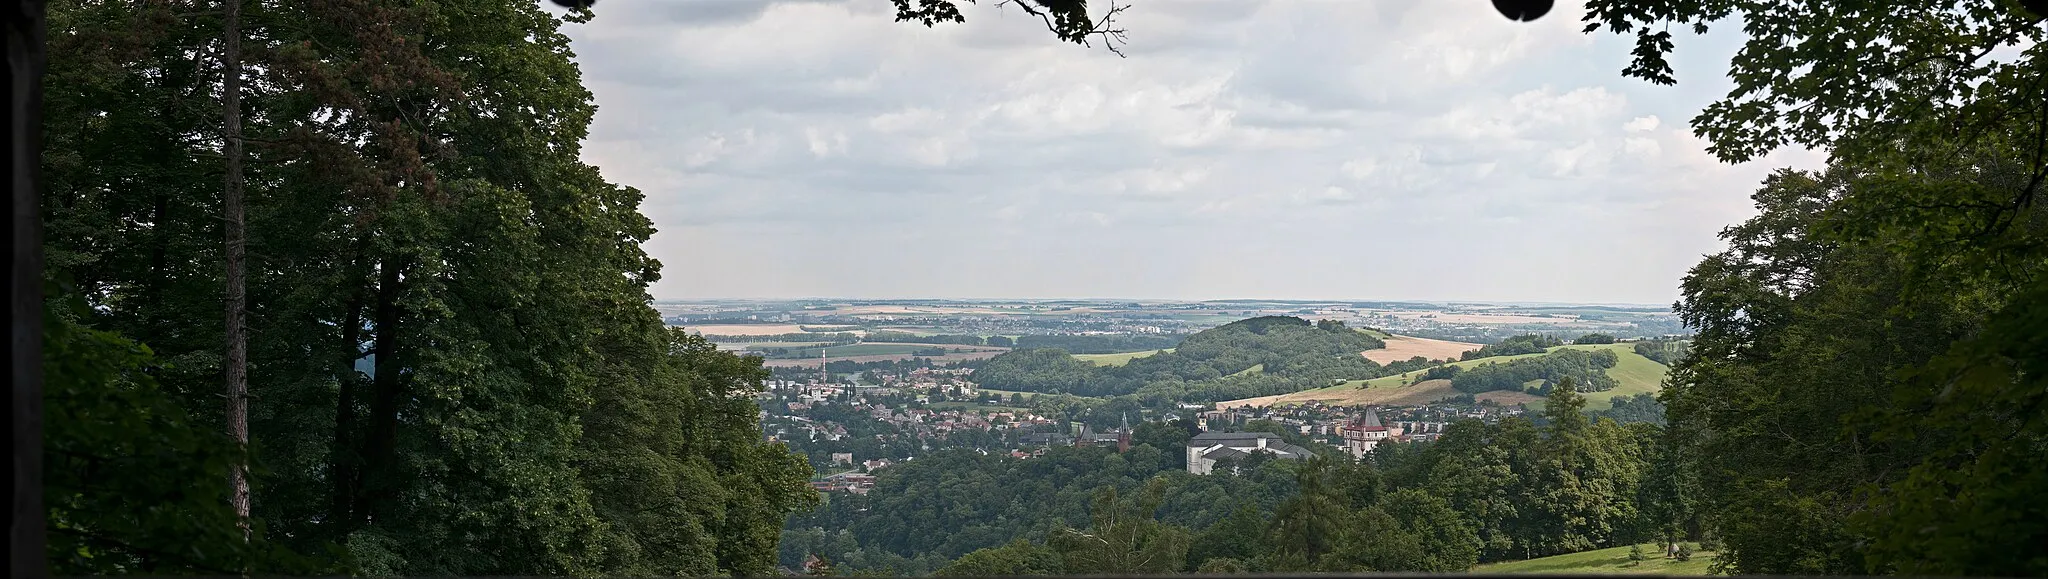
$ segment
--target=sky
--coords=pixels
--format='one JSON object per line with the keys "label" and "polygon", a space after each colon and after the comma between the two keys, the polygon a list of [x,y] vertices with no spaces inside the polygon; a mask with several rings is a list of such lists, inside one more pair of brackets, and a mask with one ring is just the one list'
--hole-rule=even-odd
{"label": "sky", "polygon": [[1741,39],[1724,31],[1678,38],[1676,87],[1622,78],[1632,38],[1580,32],[1581,2],[1565,2],[1534,24],[1508,21],[1483,0],[1131,0],[1119,20],[1129,36],[1122,53],[1061,42],[1019,9],[961,3],[967,23],[931,27],[895,22],[889,0],[614,0],[597,4],[595,21],[566,28],[600,110],[582,154],[609,179],[645,192],[643,210],[660,230],[644,247],[665,265],[655,298],[939,298],[1374,299],[1671,304],[1686,269],[1721,247],[1716,232],[1754,214],[1748,195],[1776,167],[1819,168],[1823,155],[1788,149],[1740,166],[1718,163],[1687,127],[1699,108],[1727,92],[1726,65]]}

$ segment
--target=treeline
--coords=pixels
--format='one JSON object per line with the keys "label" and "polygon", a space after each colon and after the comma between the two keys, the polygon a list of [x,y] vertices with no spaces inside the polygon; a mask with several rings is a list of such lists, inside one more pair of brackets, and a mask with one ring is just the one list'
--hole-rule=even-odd
{"label": "treeline", "polygon": [[1674,366],[1680,360],[1690,354],[1691,344],[1690,340],[1646,340],[1637,342],[1632,346],[1636,353],[1666,366]]}
{"label": "treeline", "polygon": [[1428,361],[1406,361],[1386,368],[1359,355],[1364,350],[1384,347],[1384,342],[1331,320],[1312,324],[1295,317],[1264,317],[1239,321],[1200,332],[1182,340],[1176,349],[1134,359],[1121,366],[1098,366],[1072,358],[1067,351],[1056,349],[1017,349],[986,361],[975,371],[975,382],[989,388],[1034,392],[1055,392],[1091,396],[1115,396],[1149,392],[1156,397],[1182,396],[1178,400],[1215,400],[1249,391],[1276,393],[1329,384],[1336,380],[1378,377],[1389,372],[1389,368],[1420,369]]}
{"label": "treeline", "polygon": [[765,335],[727,335],[703,334],[702,338],[715,343],[752,343],[777,342],[840,345],[856,343],[862,339],[859,335],[851,333],[785,333]]}
{"label": "treeline", "polygon": [[1099,354],[1146,351],[1173,348],[1182,340],[1181,336],[1122,335],[1092,335],[1022,335],[1014,339],[1014,347],[1021,349],[1036,349],[1055,348],[1076,354]]}
{"label": "treeline", "polygon": [[[557,18],[530,1],[246,3],[247,17],[231,29],[222,10],[175,3],[50,1],[42,167],[48,325],[44,328],[48,553],[53,575],[760,575],[775,568],[772,541],[787,512],[815,502],[803,459],[762,440],[750,396],[766,374],[759,364],[664,326],[646,290],[661,270],[639,245],[653,234],[639,191],[609,182],[578,152],[595,110]],[[227,64],[223,28],[239,41],[239,63]],[[235,289],[228,263],[242,263],[247,295]],[[240,118],[240,135],[223,138],[223,114]],[[246,298],[246,318],[223,314],[239,297]],[[247,447],[228,436],[246,416]],[[230,341],[228,327],[247,328],[247,341]]]}
{"label": "treeline", "polygon": [[1605,372],[1618,363],[1618,355],[1610,349],[1595,350],[1559,349],[1548,354],[1502,362],[1486,362],[1462,371],[1453,366],[1443,366],[1443,374],[1449,374],[1454,389],[1471,394],[1502,390],[1524,391],[1546,396],[1555,383],[1571,378],[1583,386],[1582,390],[1592,392],[1611,390],[1618,383]]}
{"label": "treeline", "polygon": [[1460,361],[1492,357],[1541,353],[1552,347],[1563,345],[1563,341],[1557,337],[1540,334],[1526,334],[1509,337],[1496,344],[1485,345],[1478,349],[1464,352],[1460,356]]}
{"label": "treeline", "polygon": [[[793,518],[785,531],[780,561],[793,569],[814,554],[838,566],[838,572],[985,576],[1082,573],[1463,571],[1480,562],[1537,557],[1685,535],[1686,529],[1672,523],[1672,478],[1656,464],[1664,455],[1656,426],[1589,419],[1581,412],[1584,400],[1567,380],[1551,393],[1541,428],[1523,418],[1455,423],[1438,442],[1388,444],[1368,462],[1352,463],[1336,450],[1310,461],[1275,460],[1261,453],[1206,477],[1186,474],[1182,449],[1195,431],[1189,424],[1141,423],[1131,451],[1120,455],[1107,448],[1053,448],[1041,457],[1020,460],[968,451],[937,453],[880,472],[878,487],[867,496],[837,495],[817,512]],[[1103,540],[1078,542],[1076,532]]]}
{"label": "treeline", "polygon": [[903,332],[881,331],[870,333],[862,339],[866,342],[908,343],[919,343],[980,346],[989,345],[982,336],[974,335],[920,335]]}

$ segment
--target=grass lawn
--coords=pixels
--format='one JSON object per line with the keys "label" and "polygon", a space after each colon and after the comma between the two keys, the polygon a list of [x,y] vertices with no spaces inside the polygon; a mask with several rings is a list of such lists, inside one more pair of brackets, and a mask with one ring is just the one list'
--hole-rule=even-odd
{"label": "grass lawn", "polygon": [[1645,574],[1674,575],[1707,575],[1713,553],[1696,551],[1690,560],[1682,562],[1663,558],[1661,546],[1645,543],[1642,548],[1649,559],[1637,565],[1631,565],[1627,558],[1629,547],[1618,547],[1519,561],[1511,561],[1478,565],[1472,569],[1471,573],[1534,574]]}
{"label": "grass lawn", "polygon": [[1074,358],[1100,366],[1121,366],[1134,359],[1150,356],[1162,352],[1171,352],[1172,348],[1167,349],[1136,352],[1104,354],[1073,354]]}

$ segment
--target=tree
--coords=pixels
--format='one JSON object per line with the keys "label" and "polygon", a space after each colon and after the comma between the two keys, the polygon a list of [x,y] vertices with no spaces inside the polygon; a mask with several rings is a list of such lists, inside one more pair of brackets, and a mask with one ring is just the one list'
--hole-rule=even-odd
{"label": "tree", "polygon": [[1160,574],[1176,572],[1184,566],[1190,538],[1185,528],[1159,523],[1152,518],[1162,499],[1165,485],[1155,478],[1133,501],[1119,502],[1114,486],[1098,490],[1094,501],[1091,527],[1087,530],[1064,529],[1054,532],[1048,540],[1049,545],[1061,555],[1065,572],[1083,574]]}
{"label": "tree", "polygon": [[228,430],[242,457],[230,471],[232,495],[230,500],[245,538],[250,536],[250,494],[247,459],[249,441],[247,367],[246,230],[244,196],[242,114],[240,101],[243,70],[240,59],[241,30],[240,21],[242,0],[227,0],[224,4],[221,61],[221,107],[223,111],[222,138],[225,163],[222,204],[225,235],[225,358],[224,362],[226,413]]}
{"label": "tree", "polygon": [[1385,496],[1379,502],[1379,508],[1388,514],[1399,526],[1399,531],[1414,538],[1419,547],[1416,557],[1397,566],[1376,566],[1375,571],[1403,571],[1441,573],[1465,572],[1478,562],[1481,544],[1479,536],[1471,521],[1451,507],[1447,500],[1418,489],[1404,489]]}
{"label": "tree", "polygon": [[1270,566],[1277,570],[1303,570],[1315,568],[1336,548],[1343,532],[1348,509],[1330,488],[1327,478],[1330,468],[1329,459],[1321,456],[1310,456],[1301,460],[1296,474],[1297,494],[1280,505],[1269,524],[1267,534],[1274,563]]}
{"label": "tree", "polygon": [[933,575],[940,576],[986,577],[1059,574],[1064,572],[1059,553],[1024,539],[1018,539],[1001,547],[985,548],[967,554],[937,570]]}

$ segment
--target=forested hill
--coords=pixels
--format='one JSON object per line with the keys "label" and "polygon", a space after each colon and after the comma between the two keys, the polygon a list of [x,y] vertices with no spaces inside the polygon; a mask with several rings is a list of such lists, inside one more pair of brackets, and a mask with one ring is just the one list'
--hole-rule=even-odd
{"label": "forested hill", "polygon": [[1225,388],[1238,395],[1245,391],[1276,393],[1329,384],[1332,380],[1368,378],[1423,367],[1424,362],[1401,362],[1384,367],[1361,356],[1360,352],[1384,347],[1383,341],[1335,321],[1310,322],[1297,317],[1273,316],[1242,320],[1197,333],[1182,340],[1174,350],[1132,360],[1123,366],[1096,366],[1073,358],[1061,349],[1019,349],[992,359],[975,373],[976,382],[987,388],[1033,392],[1053,392],[1092,396],[1116,396],[1150,391],[1166,398],[1228,399],[1212,395]]}

